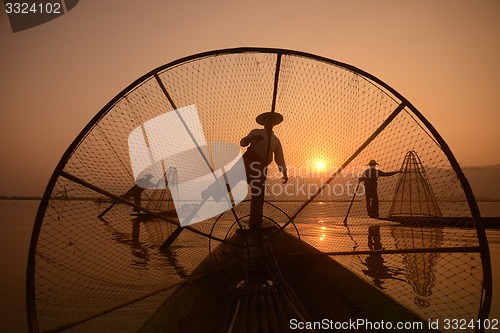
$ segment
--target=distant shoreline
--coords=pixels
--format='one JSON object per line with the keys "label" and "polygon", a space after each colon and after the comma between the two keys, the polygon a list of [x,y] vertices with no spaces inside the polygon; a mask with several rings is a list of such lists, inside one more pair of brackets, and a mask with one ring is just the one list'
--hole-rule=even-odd
{"label": "distant shoreline", "polygon": [[33,196],[0,196],[0,200],[41,200],[42,198],[43,197]]}

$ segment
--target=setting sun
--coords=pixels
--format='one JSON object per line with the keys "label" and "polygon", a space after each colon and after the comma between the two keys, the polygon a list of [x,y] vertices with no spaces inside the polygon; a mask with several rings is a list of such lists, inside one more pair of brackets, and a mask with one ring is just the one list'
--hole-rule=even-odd
{"label": "setting sun", "polygon": [[317,160],[314,165],[316,170],[322,172],[320,171],[325,171],[326,169],[326,164],[325,162],[321,160]]}

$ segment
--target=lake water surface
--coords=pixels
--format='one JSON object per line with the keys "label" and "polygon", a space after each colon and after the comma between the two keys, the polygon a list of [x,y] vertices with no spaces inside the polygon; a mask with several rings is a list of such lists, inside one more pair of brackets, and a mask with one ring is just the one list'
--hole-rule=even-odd
{"label": "lake water surface", "polygon": [[[25,301],[25,272],[30,238],[39,201],[0,201],[0,250],[2,254],[0,264],[3,268],[0,287],[0,326],[3,332],[27,332]],[[487,231],[490,249],[493,273],[493,281],[494,285],[492,309],[490,313],[490,318],[500,318],[500,292],[497,286],[500,281],[500,229],[495,230],[491,229]],[[484,216],[500,216],[500,203],[479,203]]]}

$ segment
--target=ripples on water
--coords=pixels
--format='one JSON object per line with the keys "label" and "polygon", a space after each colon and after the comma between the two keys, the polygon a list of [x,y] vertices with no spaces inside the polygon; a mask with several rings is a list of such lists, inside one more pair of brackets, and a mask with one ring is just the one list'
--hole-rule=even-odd
{"label": "ripples on water", "polygon": [[[34,220],[39,203],[38,201],[0,201],[0,214],[1,218],[0,229],[0,250],[2,254],[0,264],[3,268],[0,293],[0,310],[1,316],[0,320],[2,331],[11,332],[27,332],[25,308],[25,271],[29,244]],[[487,230],[493,273],[493,280],[495,288],[500,280],[500,229],[495,230]],[[326,240],[327,235],[336,234],[335,229],[341,226],[328,225],[325,223],[324,228],[304,233],[304,236],[316,238],[317,245]],[[484,216],[500,216],[500,203],[479,203]],[[500,318],[500,291],[498,287],[494,289],[492,308],[489,318]],[[139,259],[134,263],[139,266],[146,264],[137,253]],[[182,276],[186,273],[180,270],[175,273]],[[124,237],[124,235],[116,234],[112,237]],[[354,233],[363,231],[354,228]]]}

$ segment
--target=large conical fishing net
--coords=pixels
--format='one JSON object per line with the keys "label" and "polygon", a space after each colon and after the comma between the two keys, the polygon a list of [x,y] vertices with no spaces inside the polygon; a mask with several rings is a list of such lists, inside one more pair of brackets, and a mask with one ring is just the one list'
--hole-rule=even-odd
{"label": "large conical fishing net", "polygon": [[400,170],[401,174],[396,185],[395,193],[389,213],[389,217],[403,216],[418,217],[442,217],[438,202],[433,192],[431,184],[427,176],[423,165],[416,152],[410,150],[406,155]]}
{"label": "large conical fishing net", "polygon": [[[211,52],[182,59],[156,69],[134,82],[99,112],[68,149],[54,173],[41,204],[32,238],[27,281],[28,311],[32,331],[110,332],[163,331],[289,331],[291,320],[315,322],[326,318],[338,323],[360,319],[368,322],[415,323],[427,330],[429,321],[459,318],[468,321],[487,318],[491,299],[491,269],[484,230],[472,192],[452,153],[437,132],[409,102],[382,81],[354,67],[312,55],[292,51],[261,49],[239,49]],[[240,140],[256,128],[263,128],[254,121],[263,112],[281,113],[285,119],[273,129],[282,146],[288,170],[288,183],[282,183],[282,175],[274,161],[268,166],[261,229],[248,227],[252,195],[243,180],[236,187],[222,198],[235,206],[212,216],[202,209],[216,203],[212,198],[194,204],[185,194],[197,190],[190,182],[238,160]],[[359,182],[372,158],[379,173],[375,199],[367,181]],[[132,188],[144,176],[156,186],[135,193]],[[187,216],[201,219],[181,229],[178,222]],[[179,153],[163,159],[155,158],[163,148]],[[368,201],[379,208],[368,215],[367,192],[371,196]],[[478,325],[468,325],[464,331],[481,331]],[[364,326],[359,331],[376,331],[379,327]],[[381,172],[402,172],[383,178]],[[190,150],[182,151],[186,136]]]}

